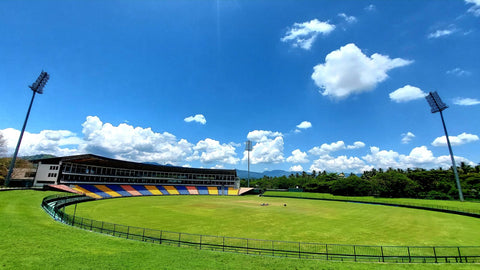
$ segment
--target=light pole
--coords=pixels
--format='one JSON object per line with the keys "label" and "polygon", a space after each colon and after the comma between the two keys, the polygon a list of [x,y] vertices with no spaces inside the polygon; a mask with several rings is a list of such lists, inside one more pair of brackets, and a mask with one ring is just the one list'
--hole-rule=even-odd
{"label": "light pole", "polygon": [[43,89],[49,78],[49,74],[46,72],[42,71],[41,73],[35,82],[30,86],[29,87],[33,92],[32,98],[30,103],[24,123],[22,128],[16,148],[13,155],[7,176],[5,182],[5,186],[7,186],[8,187],[10,182],[12,173],[14,168],[16,159],[21,143],[26,126],[29,116],[34,99],[36,93],[43,94]]}
{"label": "light pole", "polygon": [[440,114],[444,130],[451,159],[452,163],[452,166],[456,182],[457,187],[459,194],[460,201],[464,201],[464,199],[459,179],[455,161],[448,134],[443,116],[442,111],[449,107],[440,99],[440,98],[437,92],[436,91],[434,92],[430,92],[426,97],[427,101],[431,107],[431,112],[434,113],[439,112]]}
{"label": "light pole", "polygon": [[252,150],[252,142],[249,140],[247,140],[245,144],[246,144],[246,146],[245,150],[247,151],[248,159],[248,163],[247,180],[247,185],[249,188],[249,184],[250,176],[249,177],[250,170],[250,153]]}

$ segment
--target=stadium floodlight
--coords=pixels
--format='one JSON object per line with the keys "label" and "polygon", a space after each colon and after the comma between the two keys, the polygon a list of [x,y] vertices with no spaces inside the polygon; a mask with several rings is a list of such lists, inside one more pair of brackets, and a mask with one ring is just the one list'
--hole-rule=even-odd
{"label": "stadium floodlight", "polygon": [[30,86],[29,87],[33,92],[32,98],[30,103],[24,123],[21,131],[17,145],[12,158],[7,176],[5,180],[5,186],[9,186],[9,185],[11,178],[12,173],[14,168],[16,159],[21,143],[26,126],[29,116],[34,99],[36,93],[43,94],[43,89],[49,79],[49,74],[46,72],[42,70],[41,74],[39,76],[35,82]]}
{"label": "stadium floodlight", "polygon": [[434,92],[430,92],[426,97],[427,101],[429,104],[431,108],[431,112],[434,113],[439,112],[440,114],[443,126],[450,155],[452,163],[452,166],[457,187],[459,193],[459,197],[461,201],[464,201],[464,199],[459,179],[455,161],[448,134],[443,116],[442,111],[449,107],[441,100],[441,99],[436,91]]}
{"label": "stadium floodlight", "polygon": [[250,177],[249,175],[250,171],[250,152],[251,152],[253,148],[252,147],[252,142],[249,140],[247,140],[245,144],[246,144],[245,150],[247,151],[248,159],[248,163],[247,180],[247,187],[249,187],[249,183]]}

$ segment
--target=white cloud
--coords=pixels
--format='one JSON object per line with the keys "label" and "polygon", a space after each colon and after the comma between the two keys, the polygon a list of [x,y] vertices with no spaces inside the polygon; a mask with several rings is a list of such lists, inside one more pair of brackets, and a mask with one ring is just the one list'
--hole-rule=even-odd
{"label": "white cloud", "polygon": [[357,157],[350,157],[344,156],[332,157],[328,155],[325,155],[314,161],[310,167],[310,171],[317,171],[340,172],[355,172],[359,173],[370,169],[373,167],[368,166],[365,162]]}
{"label": "white cloud", "polygon": [[369,57],[364,54],[355,44],[351,43],[331,52],[325,58],[325,63],[316,65],[311,76],[317,86],[323,89],[322,95],[329,96],[333,98],[340,99],[345,98],[352,94],[357,94],[374,89],[378,83],[382,82],[388,78],[387,71],[399,67],[405,66],[410,64],[414,61],[407,60],[400,58],[391,59],[387,56],[376,53]]}
{"label": "white cloud", "polygon": [[402,138],[401,140],[402,144],[406,144],[410,143],[410,142],[415,136],[412,132],[409,132],[402,134]]}
{"label": "white cloud", "polygon": [[353,145],[349,145],[348,144],[347,149],[357,149],[365,147],[365,143],[359,141],[355,141]]}
{"label": "white cloud", "polygon": [[346,149],[352,150],[350,149],[356,149],[360,148],[365,147],[365,143],[358,141],[353,143],[355,144],[351,145],[347,145],[342,141],[336,141],[338,142],[333,142],[329,144],[324,143],[319,147],[315,147],[309,150],[308,152],[313,155],[327,155],[328,153]]}
{"label": "white cloud", "polygon": [[480,104],[480,101],[476,99],[468,98],[457,98],[452,102],[456,105],[467,106],[477,105]]}
{"label": "white cloud", "polygon": [[424,92],[420,89],[420,88],[408,85],[405,86],[394,91],[389,94],[390,99],[393,101],[398,103],[411,101],[414,100],[423,98],[428,94]]}
{"label": "white cloud", "polygon": [[148,128],[134,127],[124,123],[114,126],[109,123],[103,124],[97,116],[89,116],[86,121],[82,124],[85,138],[85,147],[83,148],[85,152],[121,159],[147,162],[153,162],[166,163],[176,165],[183,163],[192,152],[193,145],[184,139],[177,140],[175,136],[167,132],[161,133],[157,133]]}
{"label": "white cloud", "polygon": [[[448,168],[452,165],[449,156],[443,156],[435,157],[431,151],[425,146],[420,146],[412,149],[409,155],[403,155],[391,150],[381,150],[377,147],[371,147],[370,149],[371,153],[361,158],[369,164],[372,168],[381,168],[385,169],[390,168],[398,168],[402,169],[413,168],[422,168],[429,169],[441,167],[444,168]],[[464,162],[470,165],[476,165],[471,161],[462,157],[456,157],[454,158],[460,162]]]}
{"label": "white cloud", "polygon": [[193,147],[194,153],[191,157],[187,158],[187,161],[192,160],[198,159],[203,163],[212,163],[217,162],[231,164],[237,164],[239,160],[236,156],[235,147],[230,144],[219,144],[221,142],[208,138],[200,141]]}
{"label": "white cloud", "polygon": [[351,23],[355,23],[357,20],[357,18],[353,16],[349,16],[344,13],[339,13],[338,16],[344,19],[346,22]]}
{"label": "white cloud", "polygon": [[206,120],[204,116],[205,115],[199,114],[194,115],[196,116],[190,116],[184,119],[185,122],[193,122],[191,121],[201,123],[203,125],[207,124],[206,123]]}
{"label": "white cloud", "polygon": [[468,4],[474,4],[468,9],[468,13],[469,12],[476,16],[480,16],[480,0],[466,0],[464,1]]}
{"label": "white cloud", "polygon": [[[65,130],[44,130],[39,133],[31,133],[27,131],[24,133],[19,151],[18,156],[26,156],[40,154],[67,155],[79,154],[83,152],[72,146],[82,143],[82,138],[77,137],[75,133]],[[12,156],[16,146],[20,135],[20,131],[12,128],[8,128],[0,131],[3,135],[6,143],[7,156]]]}
{"label": "white cloud", "polygon": [[452,34],[456,31],[454,30],[448,29],[444,29],[442,30],[438,30],[434,32],[429,34],[428,37],[429,38],[437,38],[447,36]]}
{"label": "white cloud", "polygon": [[335,29],[335,26],[326,22],[322,22],[316,19],[314,19],[308,22],[296,23],[287,31],[285,36],[280,41],[286,42],[290,42],[293,47],[299,47],[304,49],[309,50],[319,34],[327,35],[328,34]]}
{"label": "white cloud", "polygon": [[259,142],[254,145],[251,154],[251,159],[252,164],[267,163],[279,163],[284,161],[283,151],[283,147],[284,143],[282,137],[273,138],[275,139]]}
{"label": "white cloud", "polygon": [[[456,146],[465,144],[480,140],[478,136],[473,134],[469,134],[465,132],[457,136],[449,136],[449,138],[451,145]],[[442,146],[447,146],[446,136],[442,136],[437,138],[432,142],[432,146],[437,146],[435,147]]]}
{"label": "white cloud", "polygon": [[459,77],[463,76],[467,76],[472,74],[471,73],[470,71],[467,71],[457,67],[458,68],[451,69],[453,70],[448,70],[446,73],[446,74],[451,75],[459,76]]}
{"label": "white cloud", "polygon": [[286,159],[287,162],[294,163],[305,163],[309,162],[308,158],[307,157],[307,153],[303,152],[298,149],[297,149],[293,151],[292,150],[292,155]]}
{"label": "white cloud", "polygon": [[297,165],[290,167],[290,171],[297,172],[303,172],[304,170],[302,166],[300,165]]}
{"label": "white cloud", "polygon": [[[252,141],[256,143],[252,148],[250,155],[250,160],[252,164],[273,163],[279,163],[284,161],[285,159],[283,155],[283,147],[284,145],[283,136],[280,132],[276,132],[261,130],[255,130],[248,133],[247,138]],[[244,156],[242,160],[247,161],[247,151],[245,151]]]}
{"label": "white cloud", "polygon": [[301,122],[299,125],[295,126],[300,129],[307,129],[312,127],[312,126],[311,122],[305,121]]}
{"label": "white cloud", "polygon": [[248,133],[247,138],[248,139],[252,141],[257,142],[269,140],[273,137],[281,137],[283,136],[282,133],[278,132],[267,131],[263,130],[255,130]]}

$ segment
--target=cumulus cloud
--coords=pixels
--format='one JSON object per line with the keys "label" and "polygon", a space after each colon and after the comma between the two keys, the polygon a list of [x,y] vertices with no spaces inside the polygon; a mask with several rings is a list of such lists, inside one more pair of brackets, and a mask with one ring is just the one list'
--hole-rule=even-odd
{"label": "cumulus cloud", "polygon": [[303,172],[304,170],[302,166],[300,165],[297,165],[290,167],[290,171],[297,172]]}
{"label": "cumulus cloud", "polygon": [[344,13],[339,13],[338,16],[344,19],[346,22],[351,23],[355,23],[357,20],[357,18],[353,16],[349,16]]}
{"label": "cumulus cloud", "polygon": [[369,57],[363,53],[355,44],[351,43],[331,52],[325,58],[325,63],[316,65],[313,73],[311,77],[319,88],[323,89],[322,95],[331,97],[337,99],[343,99],[353,94],[357,94],[374,89],[378,83],[382,82],[388,78],[387,72],[392,69],[408,65],[414,61],[397,58],[391,59],[387,56],[376,53]]}
{"label": "cumulus cloud", "polygon": [[464,1],[468,4],[474,4],[468,10],[468,12],[472,13],[475,16],[480,16],[480,0],[466,0]]}
{"label": "cumulus cloud", "polygon": [[300,133],[302,129],[307,129],[312,127],[312,124],[311,123],[307,121],[305,121],[301,122],[299,125],[295,126],[298,128],[296,130],[295,128],[295,133]]}
{"label": "cumulus cloud", "polygon": [[236,156],[235,147],[231,144],[219,144],[221,142],[208,138],[200,141],[193,147],[194,153],[192,156],[187,158],[187,161],[197,159],[206,164],[217,162],[230,164],[234,164],[238,163],[239,159],[234,156]]}
{"label": "cumulus cloud", "polygon": [[255,130],[248,133],[247,138],[248,139],[252,141],[257,142],[269,140],[273,137],[280,137],[284,136],[281,134],[283,133],[270,131],[260,130]]}
{"label": "cumulus cloud", "polygon": [[287,42],[291,43],[293,47],[299,47],[306,50],[309,50],[319,34],[327,35],[335,29],[335,26],[326,22],[319,21],[318,19],[314,19],[308,22],[296,23],[286,32],[285,36],[281,38],[281,42]]}
{"label": "cumulus cloud", "polygon": [[428,94],[424,92],[420,89],[420,88],[409,85],[407,85],[394,91],[389,94],[390,99],[393,101],[398,103],[411,101],[414,100],[423,98]]}
{"label": "cumulus cloud", "polygon": [[[359,173],[376,168],[388,169],[389,168],[398,168],[402,169],[413,168],[423,168],[428,169],[441,167],[446,169],[451,166],[451,161],[448,155],[435,157],[431,151],[425,146],[416,147],[412,149],[408,155],[399,154],[399,153],[392,150],[382,150],[379,148],[374,146],[370,148],[370,153],[360,158],[358,157],[339,156],[335,157],[328,154],[320,156],[319,159],[315,160],[310,167],[310,171],[316,170],[317,171],[340,172],[348,172]],[[464,162],[474,167],[475,163],[463,157],[454,157],[459,162]]]}
{"label": "cumulus cloud", "polygon": [[[361,158],[366,161],[369,165],[375,168],[381,168],[385,169],[390,168],[398,168],[402,169],[413,168],[423,168],[428,169],[441,167],[444,168],[448,168],[452,165],[449,156],[443,156],[435,157],[431,151],[425,146],[420,146],[412,149],[409,155],[403,155],[391,150],[381,150],[377,147],[371,147],[370,150],[371,153]],[[454,158],[460,162],[464,162],[470,165],[475,165],[473,162],[462,157],[456,157]]]}
{"label": "cumulus cloud", "polygon": [[177,140],[175,136],[167,132],[161,133],[154,132],[151,128],[134,127],[124,123],[114,126],[109,123],[104,123],[96,116],[89,116],[86,121],[82,124],[86,145],[84,149],[86,152],[122,159],[146,162],[155,162],[172,164],[177,165],[185,161],[187,157],[191,154],[193,145],[184,139]]}
{"label": "cumulus cloud", "polygon": [[471,72],[469,71],[467,71],[457,67],[458,68],[456,68],[446,71],[446,74],[451,75],[459,76],[459,77],[471,75]]}
{"label": "cumulus cloud", "polygon": [[310,167],[310,171],[318,171],[341,172],[361,172],[372,169],[372,167],[367,165],[364,161],[357,157],[351,157],[343,156],[333,157],[329,155],[325,155],[314,161]]}
{"label": "cumulus cloud", "polygon": [[468,98],[457,98],[452,102],[456,105],[467,106],[477,105],[480,104],[480,101],[476,99]]}
{"label": "cumulus cloud", "polygon": [[444,29],[442,30],[438,30],[432,33],[428,34],[428,36],[427,37],[431,39],[434,38],[438,38],[450,35],[454,33],[455,31],[451,29]]}
{"label": "cumulus cloud", "polygon": [[206,120],[204,116],[205,115],[199,114],[194,115],[196,116],[190,116],[185,118],[184,121],[187,122],[197,122],[203,125],[207,124],[206,123]]}
{"label": "cumulus cloud", "polygon": [[309,162],[308,158],[307,157],[307,153],[303,152],[298,149],[297,149],[293,151],[292,150],[292,155],[286,159],[287,162],[294,163],[305,163]]}
{"label": "cumulus cloud", "polygon": [[[19,150],[19,156],[26,156],[40,154],[51,154],[60,156],[78,154],[83,151],[77,149],[76,145],[80,144],[84,141],[81,138],[77,137],[75,133],[65,130],[44,130],[38,133],[31,133],[27,131],[24,133],[20,149]],[[20,131],[12,128],[8,128],[0,131],[3,135],[6,144],[7,156],[13,155],[20,133]]]}
{"label": "cumulus cloud", "polygon": [[410,142],[415,136],[412,132],[409,132],[402,134],[402,138],[401,140],[402,144],[406,144],[410,143]]}
{"label": "cumulus cloud", "polygon": [[[457,146],[480,140],[478,136],[473,134],[469,134],[465,132],[457,136],[449,136],[449,138],[451,145],[456,146]],[[447,146],[446,136],[442,136],[437,138],[432,142],[432,146],[437,146],[435,147],[443,146]]]}
{"label": "cumulus cloud", "polygon": [[[261,130],[255,130],[248,133],[247,138],[252,141],[256,142],[253,146],[250,155],[250,160],[252,164],[273,163],[279,163],[284,161],[283,150],[284,144],[283,137],[282,133],[278,132],[269,131]],[[243,160],[247,160],[247,152],[245,150]]]}
{"label": "cumulus cloud", "polygon": [[312,127],[312,126],[311,122],[305,121],[301,122],[298,126],[297,124],[297,128],[302,129],[307,129]]}
{"label": "cumulus cloud", "polygon": [[323,144],[319,147],[315,147],[309,150],[308,152],[313,155],[325,155],[330,153],[331,152],[335,152],[340,150],[349,149],[349,150],[354,149],[365,147],[365,143],[358,141],[353,143],[355,144],[346,146],[344,142],[345,141],[336,141],[338,142],[333,142],[329,144],[325,143]]}

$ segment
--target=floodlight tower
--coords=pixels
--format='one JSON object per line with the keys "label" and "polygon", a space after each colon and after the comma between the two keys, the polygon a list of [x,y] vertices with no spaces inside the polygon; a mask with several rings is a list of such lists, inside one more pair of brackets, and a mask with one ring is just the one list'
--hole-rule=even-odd
{"label": "floodlight tower", "polygon": [[16,159],[20,146],[26,126],[29,116],[34,99],[36,93],[43,94],[43,89],[49,79],[49,74],[46,72],[44,72],[43,69],[41,73],[35,82],[30,86],[29,87],[33,92],[33,93],[26,117],[21,131],[17,145],[13,155],[7,176],[5,182],[5,186],[8,186],[10,182],[12,173],[14,168]]}
{"label": "floodlight tower", "polygon": [[249,175],[250,171],[250,153],[252,150],[252,142],[249,140],[247,140],[245,144],[246,144],[245,150],[247,151],[248,159],[248,164],[247,181],[247,185],[249,188],[249,183],[250,177]]}
{"label": "floodlight tower", "polygon": [[443,116],[442,111],[449,107],[444,103],[443,102],[436,91],[433,92],[430,92],[426,97],[427,101],[431,107],[431,112],[434,113],[439,112],[440,114],[444,130],[446,137],[448,148],[449,150],[452,163],[452,166],[455,178],[460,200],[464,202],[464,199],[459,179],[455,161],[448,134]]}

